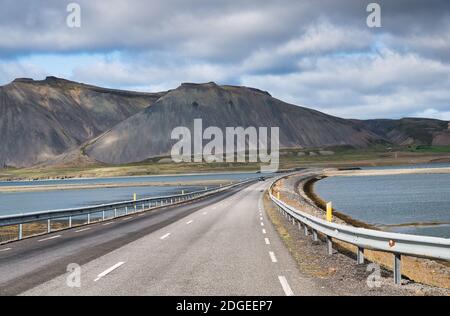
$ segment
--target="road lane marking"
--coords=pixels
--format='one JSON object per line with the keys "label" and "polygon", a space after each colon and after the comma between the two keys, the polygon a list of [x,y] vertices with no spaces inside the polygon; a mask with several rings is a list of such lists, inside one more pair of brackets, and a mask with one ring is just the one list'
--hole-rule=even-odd
{"label": "road lane marking", "polygon": [[94,279],[94,282],[96,282],[102,278],[118,268],[124,264],[126,262],[120,262],[111,267],[106,270],[98,275],[96,279]]}
{"label": "road lane marking", "polygon": [[273,252],[269,252],[270,257],[272,262],[275,263],[277,263],[277,259],[274,253]]}
{"label": "road lane marking", "polygon": [[266,230],[264,229],[262,229],[262,233],[265,234],[266,234]]}
{"label": "road lane marking", "polygon": [[127,217],[121,220],[123,220],[124,221],[132,219],[134,217]]}
{"label": "road lane marking", "polygon": [[265,243],[268,245],[270,245],[270,240],[267,238],[265,238]]}
{"label": "road lane marking", "polygon": [[263,217],[260,217],[261,222],[263,219]]}
{"label": "road lane marking", "polygon": [[7,248],[3,249],[0,249],[0,252],[5,252],[11,250],[11,248]]}
{"label": "road lane marking", "polygon": [[170,233],[168,233],[159,238],[162,240],[166,239],[167,238],[172,234]]}
{"label": "road lane marking", "polygon": [[61,237],[61,235],[58,235],[54,236],[46,238],[39,240],[37,241],[40,242],[41,242],[54,239]]}
{"label": "road lane marking", "polygon": [[261,226],[264,226],[264,224],[265,223],[261,222]]}
{"label": "road lane marking", "polygon": [[203,215],[207,215],[207,212],[203,212]]}
{"label": "road lane marking", "polygon": [[193,220],[191,220],[185,223],[188,225],[193,223]]}
{"label": "road lane marking", "polygon": [[104,226],[110,225],[116,222],[108,222],[101,225]]}
{"label": "road lane marking", "polygon": [[83,229],[82,229],[75,231],[77,233],[89,230],[92,228],[85,228]]}
{"label": "road lane marking", "polygon": [[286,296],[293,296],[294,294],[285,277],[283,276],[279,276],[278,278],[284,291]]}

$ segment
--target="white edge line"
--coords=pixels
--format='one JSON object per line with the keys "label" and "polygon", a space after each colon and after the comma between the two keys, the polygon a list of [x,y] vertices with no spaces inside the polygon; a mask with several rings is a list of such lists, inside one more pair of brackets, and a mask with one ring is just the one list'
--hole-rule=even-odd
{"label": "white edge line", "polygon": [[193,223],[193,220],[191,220],[185,223],[188,225]]}
{"label": "white edge line", "polygon": [[283,276],[278,276],[278,278],[284,291],[286,296],[293,296],[294,294],[285,277]]}
{"label": "white edge line", "polygon": [[170,236],[171,234],[172,233],[168,233],[159,238],[162,240],[163,240]]}
{"label": "white edge line", "polygon": [[270,245],[270,241],[269,238],[265,238],[265,243],[268,245]]}
{"label": "white edge line", "polygon": [[261,222],[261,226],[264,226],[264,224],[265,223]]}
{"label": "white edge line", "polygon": [[37,241],[40,242],[41,242],[54,239],[61,237],[61,235],[58,235],[54,236],[46,238],[39,240]]}
{"label": "white edge line", "polygon": [[273,252],[269,252],[270,257],[272,262],[275,263],[277,263],[277,259],[274,253]]}
{"label": "white edge line", "polygon": [[96,282],[102,278],[103,277],[110,273],[124,264],[126,262],[120,262],[111,267],[106,270],[98,275],[96,279],[94,279],[94,282]]}
{"label": "white edge line", "polygon": [[74,232],[77,233],[89,230],[92,228],[85,228],[81,229]]}
{"label": "white edge line", "polygon": [[0,249],[0,252],[5,252],[10,250],[13,248],[3,248],[5,249]]}
{"label": "white edge line", "polygon": [[266,230],[264,229],[262,229],[262,233],[265,234],[266,234]]}

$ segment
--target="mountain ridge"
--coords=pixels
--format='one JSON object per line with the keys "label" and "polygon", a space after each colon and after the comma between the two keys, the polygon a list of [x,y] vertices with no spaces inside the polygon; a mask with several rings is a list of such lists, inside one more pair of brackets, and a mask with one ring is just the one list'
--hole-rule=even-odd
{"label": "mountain ridge", "polygon": [[270,93],[256,88],[230,85],[219,85],[213,82],[205,83],[183,83],[175,89],[155,93],[110,89],[50,76],[41,81],[29,78],[19,78],[6,85],[0,87],[0,132],[2,139],[0,146],[0,167],[24,167],[61,160],[80,159],[78,153],[88,160],[114,164],[144,161],[149,158],[168,155],[174,141],[170,139],[170,131],[177,126],[192,127],[194,118],[202,118],[205,126],[216,126],[220,128],[243,126],[280,126],[280,145],[285,148],[303,148],[348,145],[356,147],[365,147],[379,143],[404,146],[413,145],[450,145],[450,134],[447,121],[418,118],[360,120],[339,118],[311,109],[287,103],[272,97]]}

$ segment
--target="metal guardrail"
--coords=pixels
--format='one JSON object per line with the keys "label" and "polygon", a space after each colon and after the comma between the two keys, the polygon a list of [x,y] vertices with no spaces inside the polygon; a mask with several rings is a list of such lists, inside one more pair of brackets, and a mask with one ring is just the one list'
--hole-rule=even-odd
{"label": "metal guardrail", "polygon": [[[16,238],[8,241],[20,240],[24,238],[23,231],[23,225],[38,222],[47,222],[47,228],[44,233],[52,233],[52,222],[58,220],[67,220],[68,224],[66,228],[73,228],[73,218],[86,217],[88,218],[78,226],[91,224],[93,215],[97,215],[97,221],[103,221],[125,216],[135,213],[147,211],[151,209],[177,204],[215,194],[257,180],[255,179],[248,179],[240,182],[210,189],[182,194],[149,198],[111,203],[85,207],[45,211],[13,215],[0,216],[0,227],[13,226],[18,226],[17,234]],[[27,237],[32,237],[38,235],[42,235],[42,233],[33,235]]]}
{"label": "metal guardrail", "polygon": [[450,239],[434,237],[405,234],[387,232],[349,226],[326,221],[301,211],[283,202],[272,194],[273,185],[280,179],[277,179],[271,186],[269,191],[271,200],[278,208],[280,212],[291,220],[293,224],[298,223],[300,229],[304,229],[305,235],[309,235],[311,229],[313,238],[316,242],[318,239],[318,232],[325,236],[327,244],[327,251],[329,255],[333,255],[333,249],[332,238],[357,246],[357,264],[364,264],[364,249],[378,250],[394,254],[394,281],[397,285],[401,283],[401,255],[405,255],[433,259],[450,260]]}

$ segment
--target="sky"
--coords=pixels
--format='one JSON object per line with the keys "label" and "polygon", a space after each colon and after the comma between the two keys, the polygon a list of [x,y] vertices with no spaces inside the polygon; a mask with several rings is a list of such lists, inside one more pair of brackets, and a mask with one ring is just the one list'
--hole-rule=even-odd
{"label": "sky", "polygon": [[[380,5],[381,27],[368,27],[367,22],[367,5],[374,1],[354,0],[271,0],[110,0],[106,1],[80,0],[76,1],[54,0],[0,0],[0,85],[4,85],[19,77],[42,79],[49,75],[105,87],[154,92],[176,88],[183,82],[211,82],[249,86],[265,90],[281,100],[341,117],[362,119],[377,118],[425,117],[450,120],[450,0],[398,0],[376,1]],[[77,3],[80,9],[80,27],[69,27],[67,5]]]}

